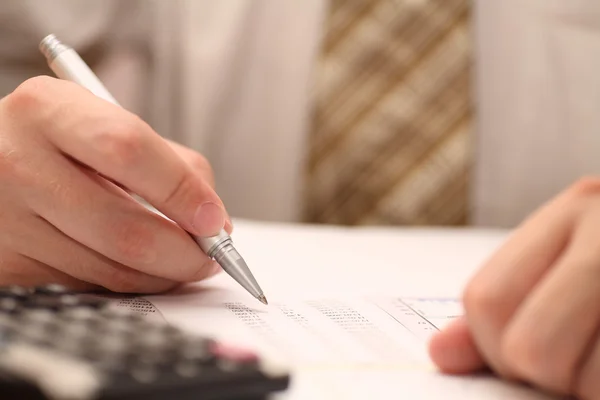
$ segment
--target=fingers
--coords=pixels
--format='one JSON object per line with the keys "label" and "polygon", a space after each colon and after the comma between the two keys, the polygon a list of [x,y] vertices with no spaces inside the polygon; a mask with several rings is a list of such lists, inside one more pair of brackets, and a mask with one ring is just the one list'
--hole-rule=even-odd
{"label": "fingers", "polygon": [[429,354],[434,363],[444,372],[452,374],[461,374],[470,373],[485,368],[485,363],[477,348],[473,339],[465,318],[461,317],[455,320],[447,326],[444,330],[433,337],[429,344]]}
{"label": "fingers", "polygon": [[146,124],[134,115],[117,106],[102,100],[74,83],[48,78],[34,78],[22,85],[10,96],[11,100],[8,109],[21,115],[17,120],[27,120],[28,129],[44,134],[54,146],[78,161],[112,180],[118,182],[143,198],[186,230],[200,236],[210,236],[216,234],[224,227],[226,219],[223,205],[209,183],[193,172],[191,167],[179,157],[167,143]]}
{"label": "fingers", "polygon": [[[121,293],[156,293],[166,291],[179,285],[180,283],[148,275],[118,264],[72,240],[38,217],[30,216],[22,221],[29,229],[16,233],[16,240],[21,246],[12,246],[11,250],[0,250],[3,257],[0,261],[0,285],[12,284],[28,286],[37,286],[52,283],[58,283],[74,290],[87,291],[95,291],[103,289]],[[219,272],[217,267],[205,269],[198,279],[205,279]],[[32,245],[31,237],[43,235],[44,239]],[[22,254],[14,253],[21,250]]]}
{"label": "fingers", "polygon": [[100,289],[95,285],[81,281],[71,276],[31,258],[18,254],[12,253],[12,251],[7,249],[0,249],[0,253],[4,256],[0,260],[0,285],[17,285],[29,287],[32,286],[40,286],[51,283],[56,283],[77,291],[94,291]]}
{"label": "fingers", "polygon": [[599,367],[597,343],[600,325],[600,225],[600,185],[597,180],[582,180],[542,208],[524,223],[468,284],[464,297],[466,318],[457,321],[434,338],[430,344],[430,353],[433,360],[442,370],[457,373],[469,372],[480,368],[482,361],[504,377],[521,380],[550,391],[563,394],[582,394],[583,398],[598,398],[596,379]]}
{"label": "fingers", "polygon": [[510,319],[523,300],[557,259],[567,244],[573,228],[575,218],[573,208],[569,206],[571,199],[569,195],[563,195],[542,208],[523,224],[474,277],[466,288],[464,296],[464,305],[468,324],[477,347],[488,364],[498,373],[507,378],[514,378],[514,373],[504,360],[501,343],[503,334]]}
{"label": "fingers", "polygon": [[[84,246],[63,234],[50,224],[38,217],[31,216],[23,222],[28,226],[27,230],[19,234],[20,238],[19,244],[13,249],[23,255],[55,269],[78,280],[102,287],[115,292],[138,293],[151,293],[164,291],[176,285],[176,282],[146,274],[119,264]],[[44,241],[31,242],[36,239],[29,236],[43,236]]]}
{"label": "fingers", "polygon": [[[171,222],[147,210],[124,194],[123,191],[92,172],[75,165],[61,156],[50,153],[46,156],[46,172],[34,184],[23,189],[30,209],[58,230],[73,240],[114,262],[146,274],[172,281],[181,282],[197,281],[199,277],[206,276],[208,270],[213,267],[213,263],[199,248],[186,232]],[[28,245],[49,237],[53,233],[46,230],[37,230],[34,237],[20,240]],[[53,247],[46,244],[44,249],[49,252],[56,252]],[[66,250],[59,257],[65,261],[69,254]],[[35,258],[51,265],[55,265],[40,257]],[[46,176],[52,176],[53,180],[48,180]],[[72,258],[79,255],[71,253]]]}
{"label": "fingers", "polygon": [[600,336],[597,335],[589,348],[588,346],[586,353],[587,357],[581,365],[580,368],[580,372],[573,385],[573,393],[581,400],[595,400],[600,398]]}
{"label": "fingers", "polygon": [[206,181],[211,187],[215,188],[215,180],[213,171],[209,163],[206,158],[191,149],[173,141],[166,139],[163,140],[174,150],[176,154],[184,160],[192,169],[196,173]]}
{"label": "fingers", "polygon": [[[119,264],[88,248],[64,235],[50,224],[38,217],[31,216],[25,222],[31,235],[42,235],[46,239],[33,247],[27,233],[21,233],[19,242],[23,245],[15,249],[28,258],[37,261],[49,269],[44,275],[35,277],[37,280],[46,283],[56,282],[56,276],[62,274],[72,277],[78,285],[82,282],[95,287],[101,287],[114,292],[127,293],[154,293],[163,292],[177,286],[178,282],[150,275]],[[197,279],[204,279],[216,273],[216,268],[204,268]]]}
{"label": "fingers", "polygon": [[512,370],[522,379],[558,393],[569,394],[576,380],[581,364],[584,360],[589,345],[595,338],[597,330],[600,325],[600,248],[600,211],[595,213],[587,213],[584,219],[580,222],[569,247],[564,254],[524,301],[506,329],[502,346],[506,361]]}
{"label": "fingers", "polygon": [[[208,182],[213,189],[215,186],[215,180],[213,171],[208,161],[199,153],[177,143],[169,140],[165,140],[173,149],[192,169],[194,173],[198,174],[200,178]],[[233,232],[233,225],[230,216],[225,209],[226,220],[224,229],[230,234]]]}

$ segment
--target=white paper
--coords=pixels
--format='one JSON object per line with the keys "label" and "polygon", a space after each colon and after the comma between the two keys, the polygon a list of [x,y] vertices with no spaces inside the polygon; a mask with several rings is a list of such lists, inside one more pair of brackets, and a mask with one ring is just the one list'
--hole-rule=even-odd
{"label": "white paper", "polygon": [[325,297],[314,299],[304,299],[276,300],[265,306],[240,291],[215,286],[211,288],[192,287],[169,296],[152,297],[153,302],[169,322],[195,333],[212,336],[256,350],[264,357],[290,368],[293,382],[289,391],[274,398],[283,400],[316,399],[387,399],[410,395],[410,399],[481,399],[484,393],[486,399],[541,399],[546,397],[521,387],[504,384],[491,377],[452,378],[438,374],[427,355],[426,346],[430,336],[462,312],[460,305],[455,299],[377,296],[357,297]]}
{"label": "white paper", "polygon": [[449,377],[438,373],[427,355],[426,346],[431,335],[463,312],[457,299],[465,281],[480,263],[501,243],[505,233],[485,231],[346,229],[244,223],[236,225],[235,243],[264,289],[270,304],[266,307],[251,297],[224,273],[202,284],[188,286],[168,295],[147,297],[167,321],[195,333],[212,336],[257,350],[263,356],[290,367],[293,382],[289,391],[276,397],[282,399],[380,399],[399,398],[422,399],[544,399],[548,397],[517,385],[510,385],[489,376]]}
{"label": "white paper", "polygon": [[368,299],[356,298],[326,298],[284,301],[274,301],[267,307],[246,296],[224,296],[219,291],[195,296],[193,308],[188,303],[193,300],[188,298],[186,308],[188,312],[182,310],[176,315],[170,312],[165,313],[169,321],[196,333],[213,335],[252,347],[271,358],[277,358],[296,367],[321,369],[376,368],[429,368],[424,346],[429,338],[437,329],[459,313],[457,303],[453,300],[432,300],[389,298],[385,297]]}

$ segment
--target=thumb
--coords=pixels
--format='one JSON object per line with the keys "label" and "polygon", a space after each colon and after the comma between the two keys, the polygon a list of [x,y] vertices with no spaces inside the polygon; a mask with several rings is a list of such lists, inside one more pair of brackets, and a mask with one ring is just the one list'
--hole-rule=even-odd
{"label": "thumb", "polygon": [[429,344],[429,353],[432,360],[443,372],[455,374],[460,374],[473,372],[485,368],[485,363],[476,346],[471,334],[465,317],[460,317],[453,321],[443,330],[435,335],[431,340]]}

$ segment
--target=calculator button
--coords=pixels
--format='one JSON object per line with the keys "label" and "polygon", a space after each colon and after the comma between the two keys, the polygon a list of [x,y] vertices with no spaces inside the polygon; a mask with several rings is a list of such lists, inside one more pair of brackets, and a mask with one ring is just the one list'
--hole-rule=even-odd
{"label": "calculator button", "polygon": [[90,331],[85,325],[77,325],[64,330],[55,332],[55,336],[57,341],[66,342],[76,342],[89,341]]}
{"label": "calculator button", "polygon": [[[82,307],[86,307],[98,310],[103,308],[108,303],[98,298],[90,295],[82,294],[78,294],[74,296],[77,298],[77,305]],[[69,297],[72,295],[64,295]],[[63,304],[65,301],[63,299]],[[67,305],[69,304],[64,304]]]}
{"label": "calculator button", "polygon": [[18,329],[17,333],[20,337],[37,342],[47,342],[49,337],[48,333],[44,327],[40,325],[26,325]]}
{"label": "calculator button", "polygon": [[107,355],[99,355],[93,358],[86,357],[87,361],[93,366],[100,369],[108,371],[112,373],[121,373],[126,370],[127,366],[123,359],[123,357],[119,357]]}
{"label": "calculator button", "polygon": [[143,383],[150,383],[157,379],[158,372],[157,369],[151,366],[143,365],[137,365],[132,368],[131,372],[131,376],[136,380]]}
{"label": "calculator button", "polygon": [[52,311],[45,309],[29,309],[24,311],[21,315],[22,319],[27,321],[39,324],[48,324],[56,322],[56,315]]}
{"label": "calculator button", "polygon": [[191,360],[207,364],[215,361],[215,356],[210,350],[211,343],[209,341],[201,340],[189,340],[183,344],[180,348],[180,357],[185,360]]}
{"label": "calculator button", "polygon": [[85,354],[87,344],[83,337],[66,337],[59,339],[55,339],[54,346],[56,348],[67,352],[74,355],[81,356]]}
{"label": "calculator button", "polygon": [[258,356],[254,353],[245,349],[223,343],[212,343],[211,350],[216,357],[220,359],[225,359],[241,363],[253,363],[258,361]]}
{"label": "calculator button", "polygon": [[110,340],[103,341],[99,343],[94,343],[86,342],[86,347],[82,351],[81,355],[90,362],[97,365],[111,368],[112,369],[125,369],[128,365],[128,361],[131,356],[131,352],[126,342],[113,338]]}
{"label": "calculator button", "polygon": [[73,307],[85,307],[93,309],[96,306],[88,301],[82,300],[79,296],[70,294],[54,295],[39,294],[31,297],[25,300],[27,306],[37,308],[45,308],[59,311]]}
{"label": "calculator button", "polygon": [[69,293],[69,290],[65,287],[61,285],[55,284],[44,285],[46,286],[36,287],[34,290],[35,295],[36,294],[51,295],[60,295],[64,294]]}
{"label": "calculator button", "polygon": [[192,378],[200,373],[200,366],[196,363],[188,360],[184,360],[177,363],[175,367],[175,372],[180,376],[186,378]]}
{"label": "calculator button", "polygon": [[129,344],[127,340],[120,336],[113,335],[109,336],[105,336],[98,340],[96,340],[94,344],[92,344],[94,350],[99,353],[114,355],[124,354],[130,350]]}
{"label": "calculator button", "polygon": [[58,334],[66,340],[77,340],[81,338],[88,337],[92,332],[88,324],[81,322],[76,321],[74,322],[63,323],[60,330]]}
{"label": "calculator button", "polygon": [[25,304],[29,308],[43,308],[50,309],[59,310],[62,306],[60,302],[57,298],[53,296],[41,295],[35,295],[37,296],[32,296],[26,299]]}
{"label": "calculator button", "polygon": [[110,319],[135,320],[142,320],[143,316],[139,313],[126,309],[127,308],[118,307],[110,305],[100,310],[100,313],[104,316]]}
{"label": "calculator button", "polygon": [[171,340],[176,339],[182,339],[182,338],[184,334],[180,329],[172,325],[165,323],[160,323],[155,325],[153,329],[154,329],[160,332]]}
{"label": "calculator button", "polygon": [[161,324],[154,321],[150,321],[146,319],[142,318],[143,319],[139,319],[132,322],[134,325],[136,330],[140,333],[146,334],[147,332],[160,330],[161,329],[160,325]]}
{"label": "calculator button", "polygon": [[20,303],[16,300],[13,298],[8,297],[4,298],[0,298],[0,312],[7,313],[14,313],[20,310]]}
{"label": "calculator button", "polygon": [[101,324],[99,325],[98,330],[99,334],[118,335],[133,335],[135,331],[131,323],[125,320],[119,320],[103,319]]}
{"label": "calculator button", "polygon": [[1,351],[3,347],[9,346],[11,343],[11,339],[12,333],[11,329],[6,326],[4,326],[0,325],[0,351]]}
{"label": "calculator button", "polygon": [[135,358],[132,358],[132,362],[135,364],[152,365],[156,366],[165,364],[173,360],[173,359],[168,352],[160,351],[137,351]]}
{"label": "calculator button", "polygon": [[6,287],[0,287],[0,298],[13,298],[24,299],[30,295],[30,291],[26,288],[19,286],[10,286]]}
{"label": "calculator button", "polygon": [[61,311],[61,316],[67,319],[77,321],[84,321],[89,322],[94,321],[98,319],[98,315],[93,308],[88,307],[84,306],[78,307],[67,308]]}
{"label": "calculator button", "polygon": [[81,304],[81,301],[79,297],[75,295],[68,294],[64,294],[59,297],[59,301],[60,305],[70,307],[76,306]]}
{"label": "calculator button", "polygon": [[0,312],[0,327],[11,327],[16,326],[16,323],[14,318],[4,313]]}
{"label": "calculator button", "polygon": [[168,339],[165,335],[158,331],[151,331],[144,333],[138,333],[138,336],[134,338],[136,344],[147,349],[160,349],[164,347],[169,343]]}
{"label": "calculator button", "polygon": [[228,372],[233,372],[239,370],[240,370],[243,365],[230,359],[218,359],[217,364],[218,367],[222,370]]}

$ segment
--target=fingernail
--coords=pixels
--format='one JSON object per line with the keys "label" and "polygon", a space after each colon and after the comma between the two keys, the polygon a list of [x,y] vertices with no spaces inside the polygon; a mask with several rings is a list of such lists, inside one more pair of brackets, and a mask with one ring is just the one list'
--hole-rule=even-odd
{"label": "fingernail", "polygon": [[444,329],[433,336],[428,344],[430,357],[439,368],[445,372],[455,374],[462,374],[472,372],[481,369],[485,364],[473,340],[466,321],[465,317],[459,317],[446,326]]}
{"label": "fingernail", "polygon": [[225,224],[225,214],[223,209],[215,203],[208,202],[201,205],[196,211],[193,222],[193,226],[197,234],[201,236],[213,236],[219,233]]}

